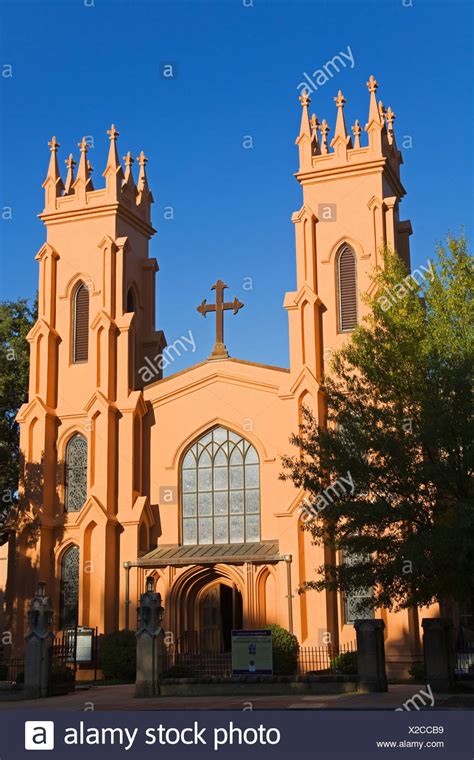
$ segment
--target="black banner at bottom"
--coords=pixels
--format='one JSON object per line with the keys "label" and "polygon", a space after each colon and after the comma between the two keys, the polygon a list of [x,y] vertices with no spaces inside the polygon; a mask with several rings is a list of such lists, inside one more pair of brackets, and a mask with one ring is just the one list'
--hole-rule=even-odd
{"label": "black banner at bottom", "polygon": [[227,760],[244,757],[248,760],[267,757],[273,760],[304,759],[339,760],[430,757],[434,760],[474,760],[473,712],[465,711],[319,711],[304,710],[220,711],[145,711],[111,712],[24,711],[0,711],[0,760],[18,760],[29,757],[31,751],[48,751],[50,759],[99,758],[135,758],[169,760],[212,758]]}

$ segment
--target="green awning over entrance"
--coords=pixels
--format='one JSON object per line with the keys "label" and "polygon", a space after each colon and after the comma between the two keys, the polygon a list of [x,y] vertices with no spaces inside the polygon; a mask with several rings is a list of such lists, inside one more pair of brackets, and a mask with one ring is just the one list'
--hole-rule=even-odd
{"label": "green awning over entrance", "polygon": [[157,567],[214,564],[220,563],[233,564],[241,564],[247,562],[257,562],[268,563],[281,561],[278,541],[268,541],[266,542],[197,545],[166,545],[160,546],[138,559],[136,565],[140,567]]}

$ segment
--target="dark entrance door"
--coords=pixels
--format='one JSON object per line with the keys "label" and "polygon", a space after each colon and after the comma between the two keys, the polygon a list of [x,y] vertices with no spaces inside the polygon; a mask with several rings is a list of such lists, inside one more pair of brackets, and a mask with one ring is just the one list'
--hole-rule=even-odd
{"label": "dark entrance door", "polygon": [[222,583],[211,587],[202,598],[200,608],[200,640],[202,652],[227,652],[231,650],[231,629],[242,629],[242,597],[238,590]]}

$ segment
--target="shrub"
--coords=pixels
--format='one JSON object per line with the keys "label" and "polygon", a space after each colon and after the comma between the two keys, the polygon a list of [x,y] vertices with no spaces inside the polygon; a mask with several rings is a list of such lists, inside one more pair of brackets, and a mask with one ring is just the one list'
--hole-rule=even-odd
{"label": "shrub", "polygon": [[358,670],[357,665],[357,652],[345,652],[338,655],[331,660],[330,667],[331,671],[343,675],[350,675],[357,674]]}
{"label": "shrub", "polygon": [[61,683],[71,683],[75,681],[75,674],[72,668],[68,667],[64,664],[53,664],[51,670],[51,682],[60,684]]}
{"label": "shrub", "polygon": [[425,683],[425,670],[423,662],[414,662],[409,670],[409,674],[412,680],[416,682],[420,682]]}
{"label": "shrub", "polygon": [[272,632],[273,668],[274,673],[280,675],[292,675],[296,672],[299,647],[298,641],[295,635],[278,625],[269,626]]}
{"label": "shrub", "polygon": [[124,630],[120,630],[103,636],[100,642],[100,649],[99,664],[103,671],[105,679],[133,682],[136,676],[136,637],[134,631]]}
{"label": "shrub", "polygon": [[167,670],[167,671],[163,673],[163,677],[168,678],[192,678],[196,677],[196,673],[189,667],[182,665],[174,665]]}

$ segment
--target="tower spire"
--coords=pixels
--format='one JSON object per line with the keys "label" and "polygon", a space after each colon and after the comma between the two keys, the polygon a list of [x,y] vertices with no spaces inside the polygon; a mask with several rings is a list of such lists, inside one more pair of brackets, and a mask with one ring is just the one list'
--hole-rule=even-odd
{"label": "tower spire", "polygon": [[369,139],[369,146],[372,152],[381,153],[382,147],[382,137],[381,133],[384,125],[382,115],[376,99],[376,93],[378,88],[378,84],[373,75],[371,75],[367,84],[370,95],[369,111],[368,120],[365,130],[367,131]]}
{"label": "tower spire", "polygon": [[330,128],[325,118],[320,125],[321,141],[321,152],[323,155],[328,154],[328,141],[327,136],[330,130]]}
{"label": "tower spire", "polygon": [[393,123],[396,118],[395,114],[392,110],[390,106],[389,106],[385,113],[385,116],[387,124],[387,131],[388,141],[390,145],[395,145],[395,137],[394,132]]}
{"label": "tower spire", "polygon": [[319,121],[316,115],[312,113],[311,121],[310,119],[311,129],[312,154],[313,155],[320,155],[321,152],[318,135]]}
{"label": "tower spire", "polygon": [[64,160],[68,170],[67,174],[65,186],[65,194],[68,195],[74,192],[73,188],[74,178],[74,169],[76,162],[73,157],[73,153],[70,153],[68,159]]}
{"label": "tower spire", "polygon": [[337,117],[334,136],[333,140],[331,144],[333,144],[338,137],[340,137],[345,141],[347,137],[347,133],[345,121],[344,116],[344,105],[346,101],[340,89],[336,98],[334,98],[337,108]]}
{"label": "tower spire", "polygon": [[115,198],[118,198],[124,177],[123,170],[119,160],[116,143],[119,133],[113,123],[107,132],[110,141],[108,157],[106,167],[103,174],[106,180],[106,189],[113,194]]}
{"label": "tower spire", "polygon": [[134,201],[138,193],[133,176],[132,167],[134,161],[129,150],[123,158],[125,165],[125,174],[124,181],[122,187],[122,193],[129,194]]}
{"label": "tower spire", "polygon": [[54,135],[48,143],[51,152],[47,175],[42,185],[45,190],[45,207],[54,205],[57,197],[60,197],[65,188],[60,174],[57,156],[57,151],[60,145]]}
{"label": "tower spire", "polygon": [[347,160],[347,148],[352,146],[350,137],[347,132],[344,115],[344,105],[346,101],[340,89],[336,98],[334,98],[337,108],[337,116],[334,136],[330,144],[334,149],[337,155],[338,160]]}
{"label": "tower spire", "polygon": [[89,179],[89,163],[87,159],[88,144],[84,136],[79,144],[78,142],[78,146],[80,150],[80,157],[78,169],[75,184],[78,184],[80,180],[85,186]]}
{"label": "tower spire", "polygon": [[296,141],[299,148],[299,154],[300,170],[310,169],[312,165],[311,161],[312,157],[311,148],[311,133],[308,110],[308,106],[311,101],[308,93],[305,89],[299,97],[302,108],[302,114],[301,118],[300,131]]}
{"label": "tower spire", "polygon": [[362,129],[359,123],[359,119],[358,121],[357,118],[354,124],[351,128],[354,136],[354,149],[358,149],[361,147],[360,144],[360,136]]}
{"label": "tower spire", "polygon": [[146,165],[148,161],[143,150],[142,150],[137,158],[140,167],[139,172],[137,187],[138,194],[136,200],[137,206],[142,209],[145,213],[146,218],[149,218],[150,214],[150,207],[153,202],[153,197],[149,188],[146,171]]}

